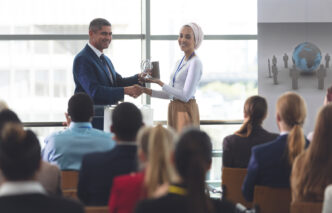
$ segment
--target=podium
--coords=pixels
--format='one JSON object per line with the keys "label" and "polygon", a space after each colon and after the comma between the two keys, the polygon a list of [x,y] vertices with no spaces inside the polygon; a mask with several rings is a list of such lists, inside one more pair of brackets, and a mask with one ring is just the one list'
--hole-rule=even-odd
{"label": "podium", "polygon": [[[142,114],[144,124],[146,125],[144,126],[153,126],[153,109],[151,109],[151,107],[147,105],[143,105],[138,107],[140,110]],[[104,107],[104,131],[106,132],[110,132],[110,127],[112,123],[112,113],[116,106],[116,105],[108,105]]]}

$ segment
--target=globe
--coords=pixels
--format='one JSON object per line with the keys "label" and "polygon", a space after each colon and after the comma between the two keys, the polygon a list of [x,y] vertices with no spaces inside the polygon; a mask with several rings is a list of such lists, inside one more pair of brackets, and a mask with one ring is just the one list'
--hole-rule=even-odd
{"label": "globe", "polygon": [[322,57],[320,49],[314,44],[313,44],[309,42],[304,42],[296,46],[293,52],[293,56],[292,57],[293,61],[298,69],[304,72],[312,72],[317,69],[320,64]]}

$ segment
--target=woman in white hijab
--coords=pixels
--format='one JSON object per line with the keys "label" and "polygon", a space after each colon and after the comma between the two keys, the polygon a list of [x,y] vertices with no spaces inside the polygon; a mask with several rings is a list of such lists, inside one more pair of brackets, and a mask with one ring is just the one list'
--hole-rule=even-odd
{"label": "woman in white hijab", "polygon": [[171,99],[168,109],[168,126],[171,126],[179,132],[184,128],[182,127],[193,125],[199,127],[200,122],[198,106],[195,99],[195,93],[201,78],[203,69],[201,61],[194,51],[201,45],[204,36],[200,27],[195,23],[190,23],[182,26],[178,39],[178,41],[180,48],[184,53],[183,58],[178,61],[170,77],[170,81],[168,85],[158,79],[148,79],[147,82],[155,83],[161,86],[163,90],[157,91],[144,87],[143,92],[153,97],[167,99]]}

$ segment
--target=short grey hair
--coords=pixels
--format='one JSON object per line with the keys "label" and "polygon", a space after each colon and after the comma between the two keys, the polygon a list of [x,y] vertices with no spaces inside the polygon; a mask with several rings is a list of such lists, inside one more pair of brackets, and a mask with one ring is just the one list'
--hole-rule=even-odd
{"label": "short grey hair", "polygon": [[111,23],[105,19],[101,18],[95,18],[97,19],[93,19],[90,23],[89,27],[89,31],[91,31],[95,32],[99,30],[104,26],[111,26]]}

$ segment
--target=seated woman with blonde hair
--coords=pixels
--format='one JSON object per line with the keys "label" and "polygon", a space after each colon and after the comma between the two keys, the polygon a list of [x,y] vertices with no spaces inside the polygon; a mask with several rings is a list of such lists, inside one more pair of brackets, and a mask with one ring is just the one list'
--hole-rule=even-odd
{"label": "seated woman with blonde hair", "polygon": [[154,197],[155,192],[160,185],[167,183],[169,183],[175,174],[173,167],[172,167],[170,158],[174,148],[174,134],[172,131],[165,128],[158,124],[156,127],[144,127],[139,131],[137,136],[138,148],[138,158],[143,168],[142,172],[119,176],[114,179],[109,202],[109,208],[111,213],[128,213],[133,212],[136,204],[141,199]]}
{"label": "seated woman with blonde hair", "polygon": [[322,202],[324,197],[324,191],[327,186],[332,183],[332,143],[332,133],[331,129],[332,123],[332,105],[328,104],[321,109],[317,118],[314,132],[313,139],[308,149],[297,157],[294,162],[291,178],[292,200],[293,202],[297,201],[310,202]]}

